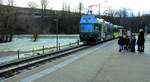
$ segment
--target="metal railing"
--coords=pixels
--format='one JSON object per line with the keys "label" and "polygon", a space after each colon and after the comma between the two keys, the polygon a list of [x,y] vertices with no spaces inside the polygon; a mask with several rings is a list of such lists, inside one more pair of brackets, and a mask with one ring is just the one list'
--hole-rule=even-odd
{"label": "metal railing", "polygon": [[66,44],[61,45],[60,42],[58,46],[45,47],[44,45],[40,47],[42,48],[38,49],[33,48],[33,49],[29,51],[24,51],[18,50],[17,49],[16,54],[10,61],[10,58],[7,62],[15,61],[18,60],[31,57],[38,55],[43,55],[49,53],[55,52],[60,50],[63,49],[71,47],[80,45],[81,44],[79,40],[75,41],[77,42],[74,42]]}

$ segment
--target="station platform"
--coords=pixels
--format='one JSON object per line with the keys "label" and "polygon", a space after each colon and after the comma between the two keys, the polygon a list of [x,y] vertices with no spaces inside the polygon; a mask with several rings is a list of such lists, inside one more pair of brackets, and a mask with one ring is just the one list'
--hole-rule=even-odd
{"label": "station platform", "polygon": [[136,51],[135,53],[128,51],[126,51],[118,52],[118,49],[117,40],[110,41],[102,44],[97,45],[91,48],[77,52],[68,56],[46,63],[42,65],[41,66],[26,70],[23,70],[23,72],[10,78],[0,81],[3,82],[150,82],[150,38],[148,35],[146,38],[145,48],[145,52],[141,53]]}

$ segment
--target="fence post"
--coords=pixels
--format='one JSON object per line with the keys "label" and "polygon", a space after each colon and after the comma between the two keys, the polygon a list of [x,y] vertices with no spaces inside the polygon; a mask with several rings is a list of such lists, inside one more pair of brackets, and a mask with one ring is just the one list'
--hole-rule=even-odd
{"label": "fence post", "polygon": [[56,47],[56,51],[60,50],[59,49],[59,44],[57,44]]}
{"label": "fence post", "polygon": [[32,56],[34,56],[34,47],[32,51]]}
{"label": "fence post", "polygon": [[77,40],[77,45],[79,45],[79,40]]}
{"label": "fence post", "polygon": [[43,55],[44,53],[44,44],[43,46]]}
{"label": "fence post", "polygon": [[59,51],[60,49],[60,42],[59,44]]}
{"label": "fence post", "polygon": [[18,61],[20,58],[20,51],[18,50],[17,52],[18,56]]}

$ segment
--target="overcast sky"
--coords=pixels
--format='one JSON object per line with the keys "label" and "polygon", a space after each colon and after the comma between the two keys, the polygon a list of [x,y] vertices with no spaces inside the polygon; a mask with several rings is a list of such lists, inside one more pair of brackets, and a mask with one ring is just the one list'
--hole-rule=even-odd
{"label": "overcast sky", "polygon": [[[64,0],[66,3],[71,5],[71,8],[72,10],[77,9],[79,2],[80,1],[82,2],[85,8],[86,8],[90,5],[99,5],[97,4],[101,3],[101,8],[102,12],[108,8],[108,7],[114,9],[125,8],[123,7],[128,8],[129,8],[133,10],[135,12],[141,11],[142,12],[150,12],[150,5],[149,7],[150,0],[108,0],[108,2],[103,2],[107,0]],[[47,0],[49,1],[49,5],[48,8],[52,8],[53,9],[58,10],[62,9],[62,6],[63,0]],[[16,6],[25,7],[27,7],[27,5],[29,1],[33,1],[36,2],[37,5],[40,5],[40,0],[14,0],[16,4]],[[98,7],[94,7],[95,11],[97,9],[98,11]]]}

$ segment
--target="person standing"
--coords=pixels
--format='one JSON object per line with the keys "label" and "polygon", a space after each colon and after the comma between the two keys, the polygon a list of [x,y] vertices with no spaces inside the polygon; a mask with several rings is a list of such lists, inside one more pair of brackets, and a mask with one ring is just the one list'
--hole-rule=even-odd
{"label": "person standing", "polygon": [[131,52],[135,52],[136,40],[135,36],[133,35],[132,34],[130,45]]}
{"label": "person standing", "polygon": [[123,35],[122,40],[122,45],[124,50],[126,50],[126,35]]}
{"label": "person standing", "polygon": [[123,48],[123,37],[121,35],[118,40],[119,50],[119,52],[121,52]]}
{"label": "person standing", "polygon": [[140,29],[140,33],[139,33],[137,42],[138,46],[138,51],[140,52],[144,52],[145,45],[144,47],[145,40],[144,35],[144,30],[142,29]]}
{"label": "person standing", "polygon": [[130,39],[127,35],[126,38],[125,42],[126,40],[125,44],[126,42],[126,50],[128,50],[129,49]]}

